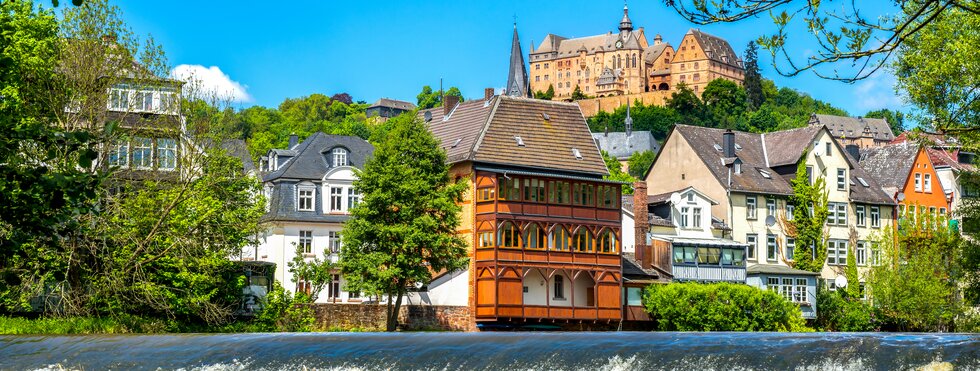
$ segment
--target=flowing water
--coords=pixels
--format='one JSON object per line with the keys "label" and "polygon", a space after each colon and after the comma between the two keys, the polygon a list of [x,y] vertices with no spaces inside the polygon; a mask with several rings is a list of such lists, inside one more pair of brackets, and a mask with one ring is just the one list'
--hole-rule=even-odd
{"label": "flowing water", "polygon": [[577,333],[352,333],[191,335],[31,336],[0,336],[0,370],[70,369],[91,370],[123,369],[232,370],[294,370],[313,369],[336,370],[636,370],[743,370],[766,369],[827,370],[885,370],[908,369],[943,370],[980,370],[980,334],[838,334],[605,332]]}

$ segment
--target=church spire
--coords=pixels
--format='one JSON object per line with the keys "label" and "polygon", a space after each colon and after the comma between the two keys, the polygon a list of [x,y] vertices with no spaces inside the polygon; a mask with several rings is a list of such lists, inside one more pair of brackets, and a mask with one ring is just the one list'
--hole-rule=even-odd
{"label": "church spire", "polygon": [[633,30],[633,26],[631,21],[628,15],[628,6],[624,1],[624,9],[623,7],[624,14],[622,19],[620,23],[619,29],[622,33]]}
{"label": "church spire", "polygon": [[519,40],[516,22],[515,20],[513,34],[511,55],[510,56],[510,64],[506,91],[506,95],[511,96],[526,97],[530,97],[528,86],[528,80],[527,73]]}

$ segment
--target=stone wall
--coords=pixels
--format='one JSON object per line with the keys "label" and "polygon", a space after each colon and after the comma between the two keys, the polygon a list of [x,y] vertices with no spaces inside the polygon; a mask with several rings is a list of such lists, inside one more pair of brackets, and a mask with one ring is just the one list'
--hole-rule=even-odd
{"label": "stone wall", "polygon": [[673,91],[669,90],[663,91],[655,91],[636,94],[623,95],[588,99],[579,100],[575,101],[580,107],[584,116],[589,117],[596,115],[599,111],[612,112],[617,108],[626,105],[628,102],[633,103],[638,100],[647,106],[652,105],[662,106],[666,104],[666,100]]}
{"label": "stone wall", "polygon": [[[314,309],[317,327],[324,330],[353,330],[384,331],[386,324],[386,305],[328,304],[315,304]],[[471,318],[469,307],[447,306],[403,306],[399,309],[399,329],[408,331],[431,330],[456,331],[475,331],[476,327]]]}

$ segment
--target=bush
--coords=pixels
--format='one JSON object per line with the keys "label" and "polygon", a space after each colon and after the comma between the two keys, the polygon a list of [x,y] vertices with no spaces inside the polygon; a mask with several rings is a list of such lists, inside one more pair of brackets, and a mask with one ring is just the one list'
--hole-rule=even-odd
{"label": "bush", "polygon": [[272,290],[268,293],[264,309],[256,317],[252,323],[254,327],[251,331],[278,332],[276,331],[299,332],[312,331],[315,323],[314,311],[303,299],[301,293],[295,298],[277,282]]}
{"label": "bush", "polygon": [[880,316],[872,306],[858,299],[845,297],[842,291],[832,291],[820,289],[817,296],[817,318],[815,324],[817,328],[823,331],[833,331],[856,332],[875,331],[879,330],[881,325]]}
{"label": "bush", "polygon": [[107,334],[164,332],[168,326],[164,321],[148,319],[140,317],[48,317],[32,319],[20,317],[6,317],[0,316],[0,335],[50,335],[73,334]]}
{"label": "bush", "polygon": [[711,284],[689,283],[672,283],[667,285],[653,284],[646,288],[643,297],[643,302],[647,312],[656,323],[658,329],[664,331],[811,331],[806,326],[799,307],[777,293],[742,284],[720,283]]}

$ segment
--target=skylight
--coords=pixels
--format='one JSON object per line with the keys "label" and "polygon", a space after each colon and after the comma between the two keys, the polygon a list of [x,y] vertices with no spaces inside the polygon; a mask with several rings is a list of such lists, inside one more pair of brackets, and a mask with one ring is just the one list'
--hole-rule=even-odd
{"label": "skylight", "polygon": [[771,179],[771,175],[768,171],[760,169],[758,169],[759,173],[765,178],[767,179]]}
{"label": "skylight", "polygon": [[734,146],[736,150],[740,150],[743,148],[740,145],[736,143]]}
{"label": "skylight", "polygon": [[515,134],[514,138],[518,146],[523,147],[525,146],[525,144],[523,140],[520,136],[516,136]]}
{"label": "skylight", "polygon": [[463,138],[459,138],[455,140],[451,147],[452,148],[453,148],[457,147],[460,143],[462,139]]}
{"label": "skylight", "polygon": [[543,119],[547,121],[552,119],[551,118],[550,115],[546,113],[542,113],[542,115]]}
{"label": "skylight", "polygon": [[572,148],[573,155],[578,159],[580,160],[583,159],[581,152],[576,148]]}
{"label": "skylight", "polygon": [[718,151],[720,152],[724,150],[723,149],[719,144],[714,144],[714,148]]}
{"label": "skylight", "polygon": [[864,187],[869,187],[869,184],[861,177],[857,177],[858,180],[860,184]]}

